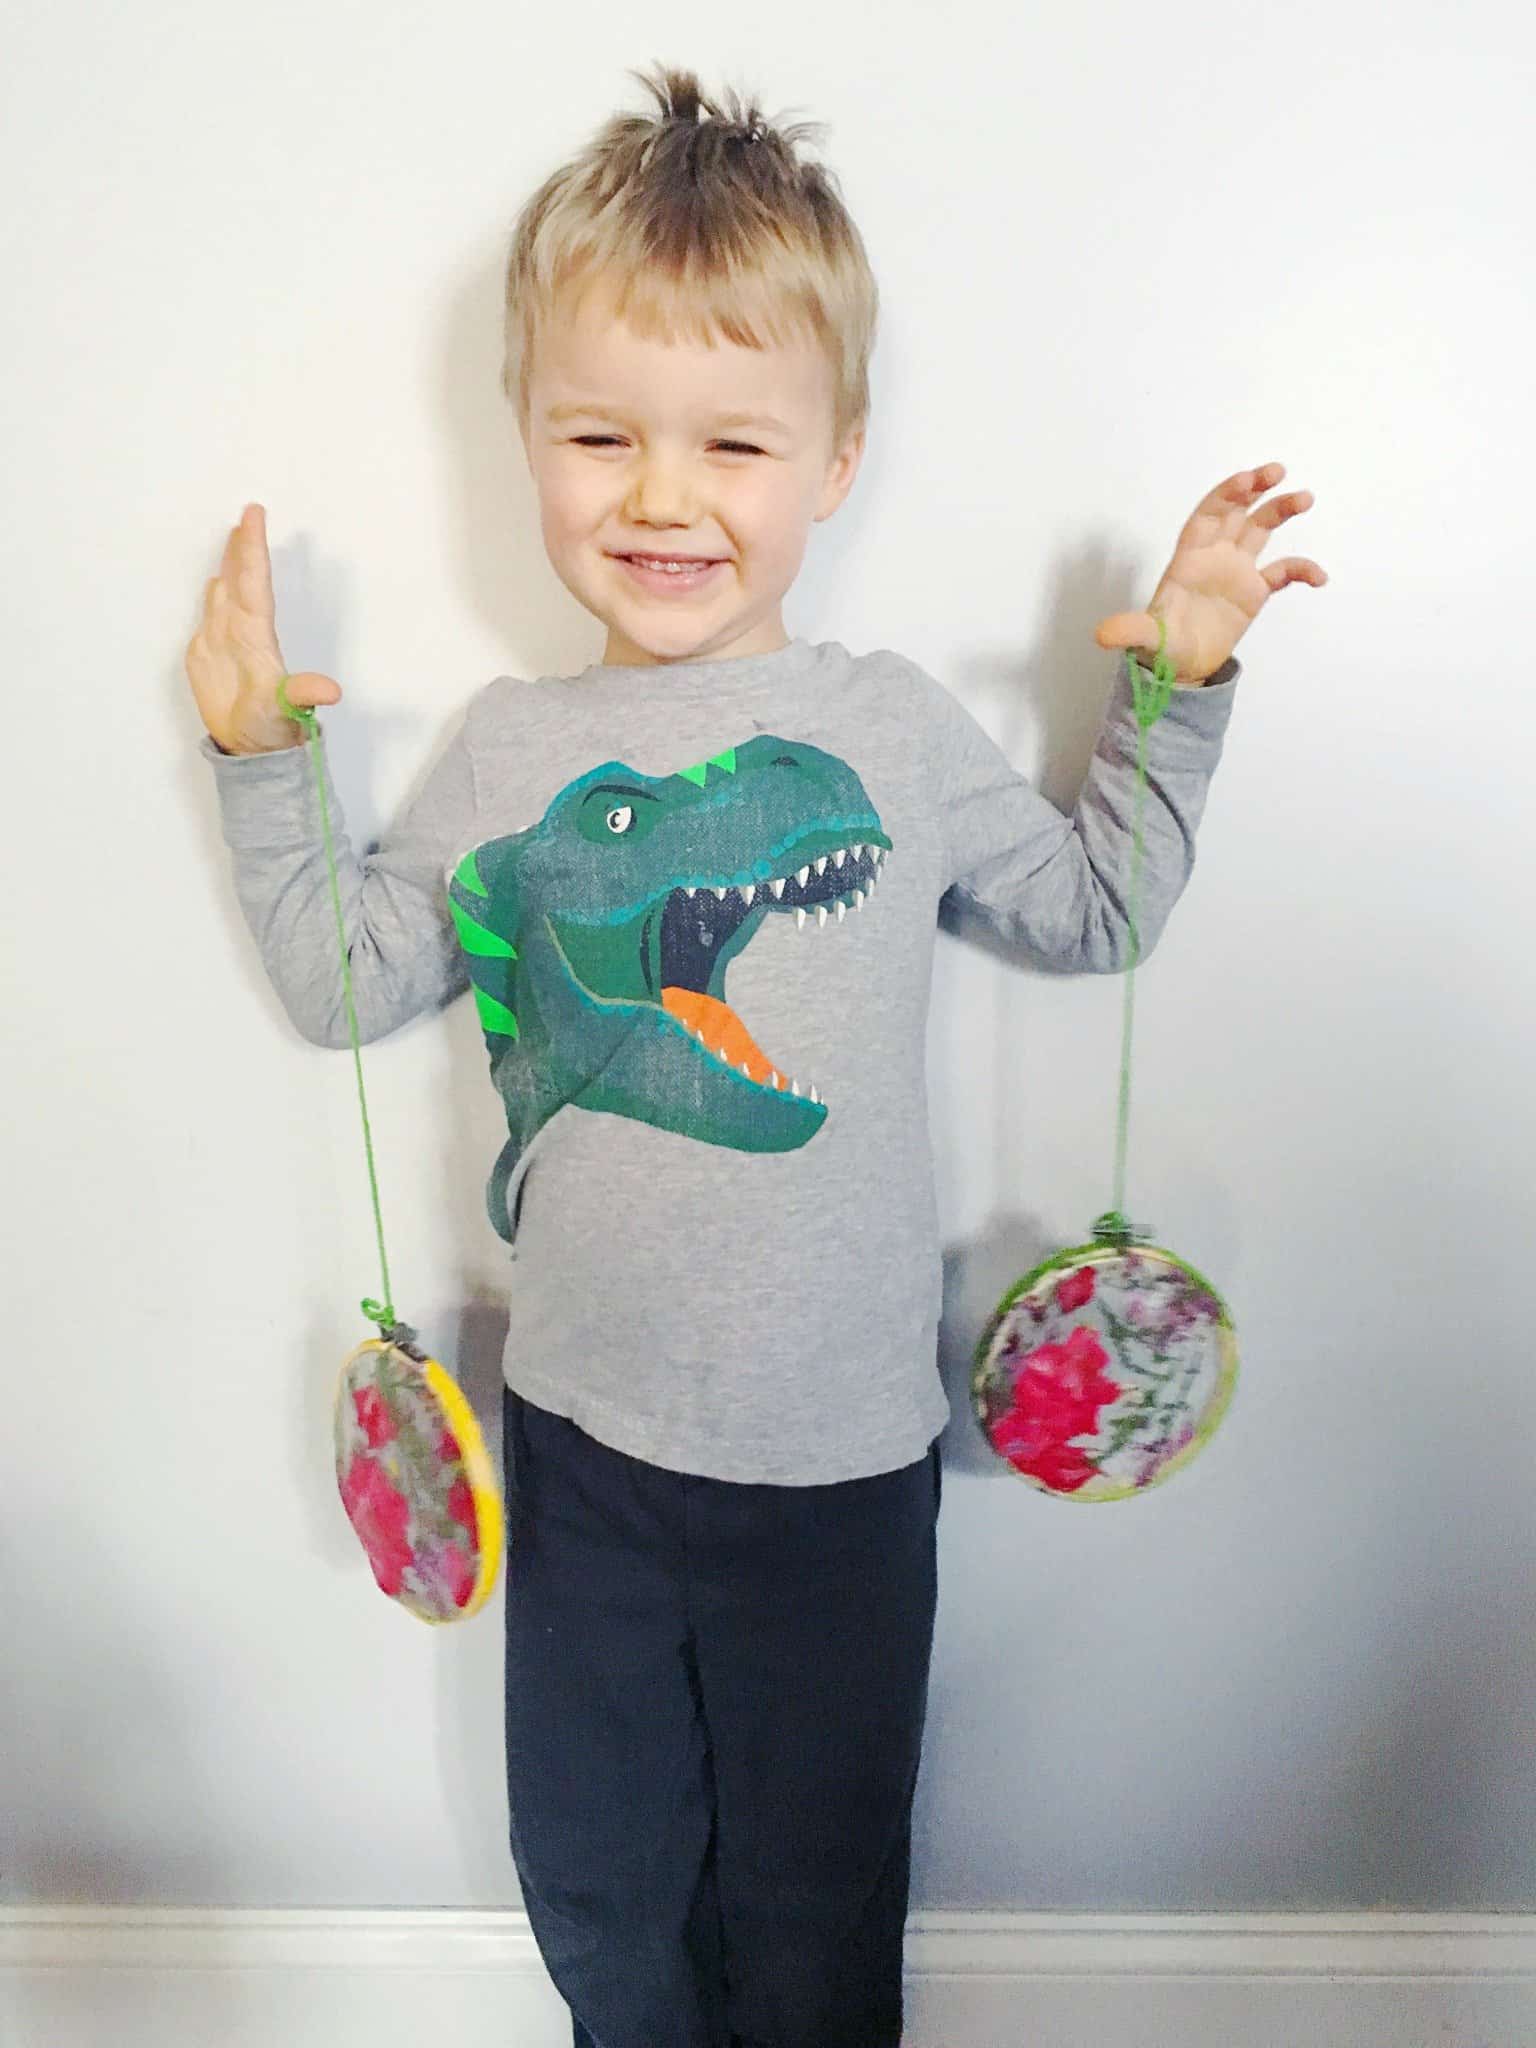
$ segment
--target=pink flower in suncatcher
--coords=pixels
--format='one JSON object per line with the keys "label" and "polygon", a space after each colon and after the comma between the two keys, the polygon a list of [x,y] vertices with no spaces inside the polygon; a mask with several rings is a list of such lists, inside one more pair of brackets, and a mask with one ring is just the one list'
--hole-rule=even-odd
{"label": "pink flower in suncatcher", "polygon": [[477,1577],[476,1564],[458,1543],[424,1539],[418,1554],[417,1565],[423,1581],[434,1595],[445,1592],[457,1608],[464,1608],[473,1594]]}
{"label": "pink flower in suncatcher", "polygon": [[476,1517],[472,1490],[466,1478],[461,1474],[455,1481],[450,1491],[447,1504],[450,1517],[462,1525],[472,1541],[476,1533]]}
{"label": "pink flower in suncatcher", "polygon": [[473,1563],[458,1544],[448,1544],[443,1548],[442,1561],[448,1576],[450,1589],[455,1605],[461,1609],[466,1605],[474,1590],[477,1574]]}
{"label": "pink flower in suncatcher", "polygon": [[453,1463],[461,1462],[462,1458],[461,1448],[455,1436],[450,1428],[444,1427],[438,1441],[437,1456],[442,1462]]}
{"label": "pink flower in suncatcher", "polygon": [[382,1590],[392,1596],[400,1593],[404,1570],[413,1563],[413,1553],[406,1536],[410,1518],[409,1503],[377,1461],[360,1452],[352,1461],[339,1487],[347,1515],[366,1550],[376,1581]]}
{"label": "pink flower in suncatcher", "polygon": [[1193,1424],[1186,1422],[1172,1440],[1164,1439],[1151,1446],[1149,1454],[1142,1466],[1136,1480],[1137,1487],[1146,1487],[1158,1471],[1190,1443],[1195,1435]]}
{"label": "pink flower in suncatcher", "polygon": [[992,1437],[996,1450],[1017,1469],[1057,1491],[1072,1492],[1096,1475],[1096,1469],[1082,1448],[1048,1434],[1037,1418],[1026,1417],[1014,1409],[993,1428]]}
{"label": "pink flower in suncatcher", "polygon": [[378,1448],[395,1437],[397,1433],[395,1423],[377,1388],[371,1385],[351,1390],[358,1423],[364,1432],[370,1448]]}
{"label": "pink flower in suncatcher", "polygon": [[1054,1291],[1054,1297],[1059,1310],[1070,1313],[1084,1306],[1093,1297],[1096,1280],[1096,1269],[1090,1264],[1078,1268],[1058,1283]]}
{"label": "pink flower in suncatcher", "polygon": [[1081,1325],[1062,1343],[1042,1345],[1029,1355],[1014,1382],[1012,1410],[993,1427],[993,1442],[1000,1453],[1018,1468],[1059,1491],[1073,1491],[1095,1476],[1097,1469],[1082,1449],[1072,1447],[1071,1438],[1097,1431],[1100,1411],[1120,1397],[1121,1387],[1104,1371],[1109,1359],[1096,1332]]}
{"label": "pink flower in suncatcher", "polygon": [[1109,1359],[1099,1335],[1085,1324],[1074,1328],[1064,1342],[1042,1344],[1027,1356],[1014,1382],[1013,1405],[1016,1411],[1026,1410],[1050,1438],[1063,1441],[1097,1427],[1100,1410],[1120,1397],[1121,1388],[1105,1371]]}

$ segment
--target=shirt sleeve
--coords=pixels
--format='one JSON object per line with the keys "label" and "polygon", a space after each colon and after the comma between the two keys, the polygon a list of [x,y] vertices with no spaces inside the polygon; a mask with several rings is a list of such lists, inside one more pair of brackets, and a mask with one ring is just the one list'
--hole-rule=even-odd
{"label": "shirt sleeve", "polygon": [[[1045,965],[1068,971],[1113,972],[1130,965],[1129,891],[1139,736],[1129,673],[1123,653],[1117,657],[1117,680],[1075,808],[1069,818],[1015,768],[968,711],[931,678],[940,728],[937,756],[945,861],[942,903],[961,924],[977,918],[1007,943]],[[1241,666],[1234,656],[1200,688],[1174,688],[1167,709],[1148,732],[1139,913],[1139,958],[1148,957],[1193,869],[1196,834],[1229,719]]]}
{"label": "shirt sleeve", "polygon": [[[359,859],[350,845],[321,734],[319,745],[360,1042],[381,1038],[429,1008],[444,1006],[469,985],[447,898],[445,868],[467,837],[476,795],[471,739],[474,703],[417,795],[373,853]],[[261,755],[227,756],[205,735],[198,749],[214,768],[223,835],[232,857],[234,889],[266,972],[293,1025],[306,1040],[332,1049],[351,1045],[337,930],[310,743]]]}

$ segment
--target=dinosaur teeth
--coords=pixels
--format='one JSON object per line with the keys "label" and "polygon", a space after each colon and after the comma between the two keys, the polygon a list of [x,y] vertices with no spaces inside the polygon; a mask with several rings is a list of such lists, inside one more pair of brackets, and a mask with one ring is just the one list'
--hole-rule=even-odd
{"label": "dinosaur teeth", "polygon": [[[813,874],[822,878],[829,866],[842,871],[851,856],[853,865],[862,870],[852,896],[843,899],[847,908],[858,908],[873,894],[887,850],[864,842],[852,842],[795,869],[792,880],[803,890]],[[756,903],[759,893],[771,893],[774,902],[782,901],[790,876],[782,875],[747,884],[682,884],[682,895],[691,900],[702,894],[711,894],[722,903],[734,888],[748,910]],[[821,905],[796,907],[797,927],[803,926],[806,916],[814,909],[820,925],[826,922]]]}

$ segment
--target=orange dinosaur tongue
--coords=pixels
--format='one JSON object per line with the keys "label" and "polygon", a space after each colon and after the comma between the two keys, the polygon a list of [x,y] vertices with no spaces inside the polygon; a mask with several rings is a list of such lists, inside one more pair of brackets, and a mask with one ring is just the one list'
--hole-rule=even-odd
{"label": "orange dinosaur tongue", "polygon": [[670,985],[662,990],[663,1007],[694,1033],[702,1029],[708,1050],[721,1054],[738,1070],[745,1064],[751,1079],[767,1085],[774,1069],[730,1006],[704,992]]}

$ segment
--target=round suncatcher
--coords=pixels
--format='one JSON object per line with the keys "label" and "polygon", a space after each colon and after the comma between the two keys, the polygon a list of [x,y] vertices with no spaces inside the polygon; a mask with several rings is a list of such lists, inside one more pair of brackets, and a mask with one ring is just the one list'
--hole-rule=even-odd
{"label": "round suncatcher", "polygon": [[1128,1222],[1122,1209],[1129,1089],[1147,732],[1166,709],[1174,684],[1173,664],[1165,658],[1166,622],[1159,618],[1159,646],[1151,675],[1127,651],[1138,727],[1138,762],[1128,914],[1132,953],[1126,976],[1114,1207],[1094,1223],[1091,1242],[1041,1261],[1006,1293],[982,1335],[973,1364],[972,1393],[976,1417],[991,1448],[1022,1478],[1049,1495],[1080,1502],[1120,1501],[1161,1483],[1194,1459],[1221,1421],[1235,1389],[1239,1358],[1232,1319],[1218,1291],[1196,1270]]}

